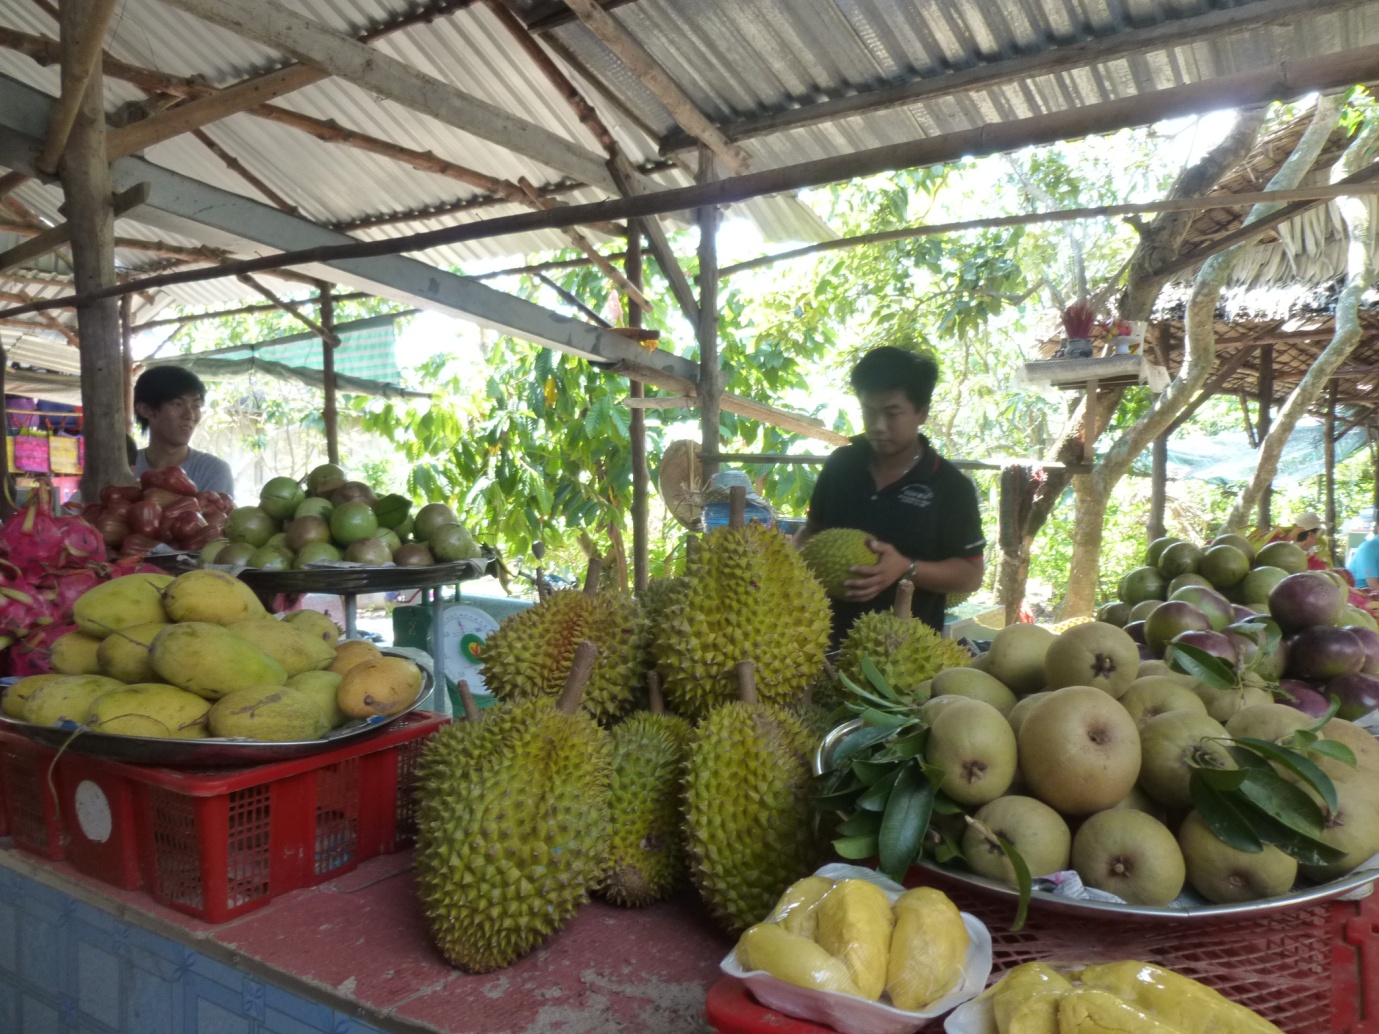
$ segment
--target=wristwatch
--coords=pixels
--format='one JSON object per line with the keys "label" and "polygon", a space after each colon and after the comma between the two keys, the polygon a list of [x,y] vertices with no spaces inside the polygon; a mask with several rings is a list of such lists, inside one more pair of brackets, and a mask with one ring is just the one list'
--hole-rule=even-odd
{"label": "wristwatch", "polygon": [[902,578],[907,578],[913,581],[913,578],[916,571],[917,561],[912,558],[909,562],[909,566]]}

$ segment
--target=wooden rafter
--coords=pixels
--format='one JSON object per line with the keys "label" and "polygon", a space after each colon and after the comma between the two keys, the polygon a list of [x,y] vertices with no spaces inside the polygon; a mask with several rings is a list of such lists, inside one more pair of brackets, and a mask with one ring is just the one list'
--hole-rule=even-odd
{"label": "wooden rafter", "polygon": [[325,328],[299,310],[302,303],[282,299],[268,287],[250,275],[239,275],[237,279],[263,297],[275,308],[293,317],[324,340],[334,346],[339,346],[339,340],[333,331]]}
{"label": "wooden rafter", "polygon": [[18,172],[9,172],[0,177],[0,199],[4,198],[24,183],[28,181],[30,177]]}
{"label": "wooden rafter", "polygon": [[540,126],[517,117],[491,103],[284,7],[275,0],[164,0],[168,4],[259,43],[289,53],[295,58],[418,112],[608,191],[613,184],[599,156]]}
{"label": "wooden rafter", "polygon": [[[37,314],[44,326],[61,334],[71,346],[77,347],[79,343],[76,333],[57,318],[45,312]],[[5,290],[0,292],[0,299],[22,303],[34,300],[34,296],[22,291],[11,291]]]}
{"label": "wooden rafter", "polygon": [[[21,266],[57,249],[70,242],[72,230],[70,223],[65,222],[37,233],[29,239],[0,254],[0,273]],[[122,192],[111,199],[111,206],[116,217],[146,203],[149,196],[149,187],[147,183],[141,183]]]}
{"label": "wooden rafter", "polygon": [[626,31],[616,19],[594,0],[566,0],[567,6],[578,18],[632,73],[665,107],[678,124],[692,137],[707,146],[736,174],[746,174],[751,163],[747,153],[727,139],[638,40]]}
{"label": "wooden rafter", "polygon": [[49,173],[55,173],[78,114],[79,107],[101,55],[104,37],[118,0],[93,0],[82,19],[79,39],[73,40],[69,59],[63,62],[61,72],[61,94],[51,116],[46,140],[37,160],[38,168]]}
{"label": "wooden rafter", "polygon": [[201,143],[242,179],[278,208],[295,214],[299,208],[275,191],[230,152],[216,141],[203,129],[192,130],[192,136]]}

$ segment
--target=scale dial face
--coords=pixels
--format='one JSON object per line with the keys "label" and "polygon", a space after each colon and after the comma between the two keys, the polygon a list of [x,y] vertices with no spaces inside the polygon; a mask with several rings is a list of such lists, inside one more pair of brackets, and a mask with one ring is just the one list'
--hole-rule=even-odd
{"label": "scale dial face", "polygon": [[500,625],[495,618],[481,609],[460,604],[447,604],[442,608],[441,617],[443,661],[446,677],[454,682],[465,678],[473,694],[487,693],[480,672],[483,661],[483,649],[487,639]]}

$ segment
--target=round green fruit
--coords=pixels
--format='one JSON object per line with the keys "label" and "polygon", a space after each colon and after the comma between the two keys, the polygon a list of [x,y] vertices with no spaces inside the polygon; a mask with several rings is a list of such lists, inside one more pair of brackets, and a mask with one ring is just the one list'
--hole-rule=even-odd
{"label": "round green fruit", "polygon": [[326,481],[344,482],[347,476],[345,471],[338,464],[326,463],[313,468],[308,474],[306,480],[307,492],[313,495],[317,495],[320,484]]}
{"label": "round green fruit", "polygon": [[270,479],[261,489],[259,506],[274,519],[280,521],[292,517],[296,509],[305,499],[305,493],[298,482],[293,478],[283,476]]}
{"label": "round green fruit", "polygon": [[1169,579],[1188,573],[1196,573],[1203,555],[1202,550],[1193,543],[1185,542],[1178,542],[1170,545],[1160,555],[1158,566],[1161,572]]}
{"label": "round green fruit", "polygon": [[435,559],[428,546],[422,543],[404,543],[393,554],[393,562],[401,567],[429,566],[434,563]]}
{"label": "round green fruit", "polygon": [[323,517],[311,515],[305,515],[296,518],[289,523],[285,532],[286,545],[290,550],[299,551],[311,543],[330,542],[331,532],[329,522]]}
{"label": "round green fruit", "polygon": [[292,550],[287,541],[287,535],[283,532],[277,532],[268,539],[264,546]]}
{"label": "round green fruit", "polygon": [[1276,567],[1268,566],[1259,566],[1250,571],[1242,581],[1240,588],[1243,600],[1246,605],[1266,605],[1270,590],[1287,576],[1288,572]]}
{"label": "round green fruit", "polygon": [[341,551],[331,543],[318,541],[307,544],[298,552],[293,564],[293,568],[301,568],[309,564],[327,561],[338,561],[342,559]]}
{"label": "round green fruit", "polygon": [[459,519],[450,507],[439,503],[432,503],[424,506],[413,516],[413,535],[418,541],[429,542],[435,531],[442,526],[459,524]]}
{"label": "round green fruit", "polygon": [[225,529],[226,537],[233,543],[245,543],[256,549],[264,545],[277,531],[276,521],[260,507],[247,506],[234,508],[228,516]]}
{"label": "round green fruit", "polygon": [[401,541],[405,543],[413,537],[414,523],[414,518],[409,516],[399,525],[392,529]]}
{"label": "round green fruit", "polygon": [[286,548],[266,545],[254,551],[246,566],[262,570],[277,571],[290,570],[293,564],[293,556]]}
{"label": "round green fruit", "polygon": [[328,519],[334,508],[330,500],[313,496],[305,499],[293,512],[294,519],[306,516],[313,516]]}
{"label": "round green fruit", "polygon": [[401,541],[395,532],[387,528],[380,528],[374,537],[386,546],[390,554],[398,549],[402,545]]}
{"label": "round green fruit", "polygon": [[372,509],[366,502],[348,502],[336,507],[330,518],[330,528],[333,539],[340,544],[346,546],[358,540],[374,536],[378,529],[378,523]]}
{"label": "round green fruit", "polygon": [[201,551],[199,557],[199,564],[204,567],[218,562],[217,557],[230,543],[227,538],[218,538],[210,541]]}
{"label": "round green fruit", "polygon": [[1166,536],[1153,540],[1146,549],[1145,562],[1148,566],[1157,567],[1163,552],[1171,545],[1184,541],[1176,537]]}
{"label": "round green fruit", "polygon": [[238,542],[231,542],[216,553],[215,564],[236,567],[246,566],[257,548],[248,543]]}
{"label": "round green fruit", "polygon": [[1258,551],[1255,561],[1257,567],[1274,567],[1282,570],[1287,574],[1296,574],[1307,570],[1307,557],[1305,552],[1293,542],[1280,541],[1267,544]]}
{"label": "round green fruit", "polygon": [[1173,578],[1168,585],[1168,597],[1172,597],[1174,593],[1185,587],[1194,586],[1211,589],[1215,587],[1208,579],[1199,574],[1189,573]]}
{"label": "round green fruit", "polygon": [[1157,568],[1149,566],[1132,569],[1120,580],[1118,592],[1121,601],[1132,607],[1145,601],[1165,599],[1167,594],[1167,580]]}
{"label": "round green fruit", "polygon": [[373,566],[379,566],[392,562],[392,553],[385,544],[375,537],[368,537],[355,540],[349,544],[344,553],[344,559],[350,562]]}
{"label": "round green fruit", "polygon": [[1240,583],[1250,571],[1250,557],[1236,546],[1229,544],[1213,545],[1202,555],[1199,565],[1199,573],[1210,581],[1213,587],[1220,589],[1231,587]]}
{"label": "round green fruit", "polygon": [[443,562],[454,562],[477,557],[480,551],[471,534],[461,524],[439,526],[429,538],[429,545],[437,560]]}
{"label": "round green fruit", "polygon": [[1210,546],[1229,545],[1240,550],[1252,565],[1255,559],[1256,550],[1247,538],[1239,534],[1228,533],[1219,536],[1212,540]]}
{"label": "round green fruit", "polygon": [[412,504],[411,500],[399,494],[388,494],[376,500],[372,505],[380,527],[388,529],[395,529],[405,521],[409,516]]}
{"label": "round green fruit", "polygon": [[1096,620],[1122,628],[1129,622],[1130,605],[1124,602],[1118,601],[1104,604],[1096,611]]}

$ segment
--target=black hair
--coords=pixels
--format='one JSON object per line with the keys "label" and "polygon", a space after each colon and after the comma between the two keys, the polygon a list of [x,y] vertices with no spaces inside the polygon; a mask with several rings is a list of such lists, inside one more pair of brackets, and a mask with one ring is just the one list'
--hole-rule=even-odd
{"label": "black hair", "polygon": [[[177,366],[160,366],[145,370],[139,377],[134,386],[134,402],[136,410],[141,402],[155,411],[167,402],[189,395],[197,396],[204,400],[206,392],[204,383],[194,373]],[[139,414],[137,418],[141,429],[147,430],[150,422]]]}
{"label": "black hair", "polygon": [[937,362],[931,357],[893,346],[881,346],[871,350],[854,365],[850,379],[852,389],[857,393],[902,390],[917,410],[930,405],[939,374]]}

